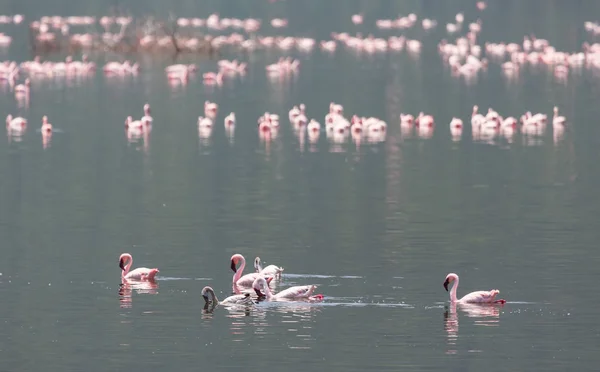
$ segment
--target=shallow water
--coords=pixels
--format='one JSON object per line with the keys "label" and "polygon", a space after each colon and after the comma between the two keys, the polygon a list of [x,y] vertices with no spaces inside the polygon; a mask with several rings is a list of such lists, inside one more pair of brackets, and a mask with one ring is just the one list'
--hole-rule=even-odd
{"label": "shallow water", "polygon": [[[174,14],[205,17],[217,10],[222,16],[289,17],[291,26],[280,33],[325,38],[332,32],[359,30],[385,36],[395,33],[375,30],[373,20],[411,12],[439,20],[438,29],[428,34],[416,29],[405,33],[424,42],[420,58],[403,52],[361,57],[340,47],[332,56],[316,50],[309,54],[291,53],[302,61],[297,79],[278,86],[268,82],[263,68],[283,54],[277,51],[222,55],[250,62],[248,75],[211,91],[198,80],[172,91],[163,70],[172,58],[138,57],[143,69],[137,78],[108,79],[100,72],[90,79],[33,83],[30,109],[19,109],[10,92],[0,90],[0,113],[25,115],[33,124],[22,138],[0,141],[0,334],[0,370],[104,370],[277,368],[287,370],[597,370],[600,333],[595,325],[599,300],[597,294],[599,187],[598,78],[589,71],[570,73],[567,83],[558,82],[542,70],[526,69],[515,83],[508,83],[495,63],[471,85],[449,75],[435,49],[444,32],[443,25],[462,9],[470,23],[476,15],[471,2],[385,1],[313,2],[207,1],[197,5],[149,1],[145,10],[136,2],[121,3],[134,14]],[[520,41],[523,35],[534,32],[562,50],[577,51],[587,39],[582,22],[596,19],[600,6],[594,2],[491,1],[484,15],[481,41]],[[210,284],[222,298],[232,289],[229,259],[234,252],[286,267],[280,286],[316,284],[325,296],[323,303],[262,303],[250,311],[217,307],[213,313],[204,312],[200,288]],[[348,113],[378,116],[389,123],[385,143],[331,145],[323,134],[315,145],[297,140],[285,118],[292,105],[305,102],[309,116],[322,122],[330,101],[342,103]],[[490,142],[473,140],[468,127],[458,141],[453,141],[447,124],[454,115],[468,120],[473,104],[516,116],[526,111],[550,113],[556,104],[569,121],[564,133],[556,136],[551,126],[540,136],[517,135],[512,142],[501,139]],[[0,14],[24,13],[27,21],[46,14],[104,15],[110,6],[80,1],[66,7],[55,2],[0,2]],[[474,290],[498,288],[508,303],[502,307],[450,306],[442,284],[448,271],[461,275],[460,295]],[[135,266],[160,267],[157,287],[146,284],[120,287],[118,257],[121,252],[132,252]],[[151,103],[155,123],[149,139],[127,143],[122,124],[126,115],[140,115],[143,102]],[[400,132],[399,113],[433,113],[438,124],[430,138]],[[16,37],[11,48],[0,52],[0,59],[29,60],[26,26],[1,25],[0,31]],[[220,103],[217,125],[209,139],[199,139],[195,122],[206,99]],[[281,135],[269,144],[259,141],[255,120],[267,110],[283,117]],[[45,150],[37,128],[43,114],[59,129]],[[239,121],[231,143],[220,124],[229,111],[235,111]],[[216,60],[183,56],[181,61],[200,64],[200,72],[216,71]],[[360,10],[366,13],[365,26],[353,27],[349,17]],[[118,57],[98,55],[92,58],[100,64]],[[63,54],[46,57],[53,60],[64,59]]]}

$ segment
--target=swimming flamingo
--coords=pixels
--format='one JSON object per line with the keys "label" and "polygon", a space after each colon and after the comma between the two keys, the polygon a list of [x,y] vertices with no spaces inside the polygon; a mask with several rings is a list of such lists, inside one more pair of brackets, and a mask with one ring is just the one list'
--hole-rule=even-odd
{"label": "swimming flamingo", "polygon": [[[243,276],[242,275],[244,269],[246,264],[245,258],[240,254],[234,254],[231,258],[231,269],[235,273],[232,280],[233,288],[234,292],[238,293],[241,291],[236,287],[251,287],[255,279],[264,276],[260,273],[250,273]],[[271,276],[266,277],[269,283],[274,277]],[[241,265],[237,268],[238,263]]]}
{"label": "swimming flamingo", "polygon": [[263,277],[257,277],[251,286],[259,297],[266,297],[268,301],[281,301],[298,300],[321,301],[324,297],[322,294],[312,295],[317,285],[293,286],[275,294],[272,293],[266,281]]}
{"label": "swimming flamingo", "polygon": [[205,286],[201,293],[207,305],[211,304],[214,306],[218,304],[227,305],[253,305],[254,302],[249,293],[230,296],[220,301],[217,298],[213,289],[209,286]]}
{"label": "swimming flamingo", "polygon": [[16,86],[14,90],[16,98],[27,98],[29,97],[30,89],[30,80],[28,77],[23,84],[20,84]]}
{"label": "swimming flamingo", "polygon": [[128,253],[122,253],[119,259],[119,266],[122,270],[122,279],[129,280],[154,281],[156,274],[160,272],[156,267],[151,269],[142,267],[129,271],[132,265],[133,260],[131,255]]}
{"label": "swimming flamingo", "polygon": [[264,268],[262,268],[260,257],[256,257],[254,263],[255,271],[263,275],[281,276],[282,272],[284,271],[283,267],[279,267],[275,265],[269,265]]}
{"label": "swimming flamingo", "polygon": [[409,114],[400,114],[400,118],[401,124],[412,124],[414,120],[414,119],[413,115]]}
{"label": "swimming flamingo", "polygon": [[149,125],[150,124],[152,124],[153,120],[152,116],[150,116],[150,105],[147,103],[146,103],[143,108],[144,112],[144,116],[142,117],[140,121],[145,123]]}
{"label": "swimming flamingo", "polygon": [[311,119],[307,126],[307,129],[309,133],[316,133],[320,132],[320,123],[313,119]]}
{"label": "swimming flamingo", "polygon": [[15,131],[19,131],[24,130],[27,124],[27,120],[21,117],[17,117],[13,118],[12,115],[9,114],[6,119],[6,125],[7,129]]}
{"label": "swimming flamingo", "polygon": [[209,101],[205,101],[204,107],[205,115],[206,116],[212,118],[213,118],[217,115],[218,105],[218,104]]}
{"label": "swimming flamingo", "polygon": [[496,295],[500,293],[499,290],[495,289],[488,291],[478,291],[472,292],[466,295],[460,299],[458,299],[456,294],[459,282],[459,278],[457,274],[453,273],[447,274],[447,276],[443,284],[445,289],[448,291],[448,285],[453,282],[456,282],[450,291],[450,301],[454,303],[454,302],[463,303],[494,303],[503,304],[507,302],[503,299],[495,300]]}
{"label": "swimming flamingo", "polygon": [[48,123],[48,119],[47,116],[44,115],[42,119],[42,123],[41,132],[44,133],[51,133],[53,128],[52,125],[53,124]]}
{"label": "swimming flamingo", "polygon": [[458,118],[454,117],[453,118],[450,123],[451,130],[453,128],[462,128],[463,124],[462,120]]}
{"label": "swimming flamingo", "polygon": [[132,130],[137,129],[141,129],[143,124],[141,121],[137,120],[134,121],[131,116],[128,116],[125,122],[125,127]]}
{"label": "swimming flamingo", "polygon": [[434,120],[432,116],[423,114],[423,112],[420,112],[418,117],[414,120],[417,126],[428,127],[432,127],[434,123]]}
{"label": "swimming flamingo", "polygon": [[228,116],[225,117],[224,122],[225,127],[228,128],[234,126],[235,126],[236,120],[235,113],[231,112]]}
{"label": "swimming flamingo", "polygon": [[559,116],[558,113],[558,108],[556,105],[554,108],[553,125],[556,126],[564,125],[566,118],[563,116]]}

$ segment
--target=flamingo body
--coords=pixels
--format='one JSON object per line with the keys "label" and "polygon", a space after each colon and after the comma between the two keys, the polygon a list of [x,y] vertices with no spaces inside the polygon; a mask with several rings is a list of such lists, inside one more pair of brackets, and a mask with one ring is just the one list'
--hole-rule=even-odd
{"label": "flamingo body", "polygon": [[313,293],[317,287],[316,285],[293,286],[275,294],[272,293],[266,281],[262,276],[253,281],[252,287],[259,297],[265,297],[269,301],[283,301],[298,300],[321,301],[324,296],[320,294],[313,295]]}

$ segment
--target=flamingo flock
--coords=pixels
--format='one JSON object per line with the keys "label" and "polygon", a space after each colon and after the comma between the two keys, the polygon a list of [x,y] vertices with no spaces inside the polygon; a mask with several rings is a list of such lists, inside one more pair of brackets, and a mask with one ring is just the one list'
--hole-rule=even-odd
{"label": "flamingo flock", "polygon": [[[232,281],[232,289],[234,294],[227,297],[222,300],[218,299],[212,287],[206,286],[201,290],[201,294],[205,301],[205,309],[221,304],[225,306],[252,306],[263,300],[270,301],[297,301],[320,302],[324,300],[324,295],[315,293],[316,285],[305,285],[293,286],[277,291],[276,287],[283,274],[283,267],[272,265],[262,268],[260,257],[256,257],[254,263],[255,271],[244,275],[243,274],[246,262],[242,254],[234,254],[230,260],[230,266],[234,274]],[[449,292],[451,304],[497,304],[504,305],[507,300],[495,298],[501,292],[496,289],[472,292],[459,299],[457,293],[459,278],[457,274],[451,273],[446,276],[443,286],[445,290]],[[121,270],[121,278],[123,283],[148,282],[154,283],[157,279],[156,275],[160,272],[158,268],[148,268],[142,267],[131,270],[133,259],[130,253],[122,253],[119,258],[119,266]],[[453,283],[451,290],[447,288]]]}
{"label": "flamingo flock", "polygon": [[[490,107],[486,115],[480,114],[478,105],[474,105],[470,121],[472,137],[476,141],[489,142],[496,138],[501,136],[510,142],[519,131],[525,136],[541,136],[545,131],[549,120],[548,115],[541,113],[532,114],[529,110],[518,118],[511,116],[504,117]],[[433,116],[424,114],[422,111],[417,117],[410,114],[400,114],[400,122],[402,133],[406,135],[414,128],[419,134],[419,136],[429,138],[433,133],[435,122]],[[555,135],[560,135],[564,132],[567,119],[563,116],[559,115],[559,108],[554,105],[551,120],[553,130]],[[461,118],[453,117],[449,124],[452,139],[456,141],[460,140],[465,127]]]}

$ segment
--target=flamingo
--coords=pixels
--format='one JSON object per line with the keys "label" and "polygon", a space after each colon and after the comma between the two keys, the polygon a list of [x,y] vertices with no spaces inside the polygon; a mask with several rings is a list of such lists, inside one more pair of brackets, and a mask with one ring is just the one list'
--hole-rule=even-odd
{"label": "flamingo", "polygon": [[400,120],[402,124],[412,124],[414,120],[414,119],[413,115],[409,114],[400,114]]}
{"label": "flamingo", "polygon": [[309,133],[316,133],[320,132],[320,123],[313,119],[311,119],[307,126],[307,129]]}
{"label": "flamingo", "polygon": [[122,253],[119,259],[119,266],[122,271],[121,279],[128,280],[132,280],[151,281],[155,280],[156,275],[160,271],[156,268],[151,269],[142,267],[129,271],[132,265],[133,260],[131,255],[128,253]]}
{"label": "flamingo", "polygon": [[234,126],[235,126],[236,120],[236,118],[235,113],[231,112],[228,116],[225,117],[224,122],[225,127],[228,128]]}
{"label": "flamingo", "polygon": [[450,123],[450,127],[453,128],[462,128],[463,124],[462,120],[458,118],[454,117],[453,118]]}
{"label": "flamingo", "polygon": [[434,123],[434,120],[432,116],[423,114],[423,112],[420,112],[419,116],[415,119],[415,123],[419,126],[426,127],[432,127]]}
{"label": "flamingo", "polygon": [[134,121],[131,116],[128,116],[125,122],[125,127],[132,130],[137,129],[141,129],[143,124],[141,121],[137,120]]}
{"label": "flamingo", "polygon": [[566,118],[563,116],[559,116],[558,113],[558,108],[556,105],[554,108],[553,125],[556,126],[564,125]]}
{"label": "flamingo", "polygon": [[47,116],[44,115],[42,119],[42,123],[41,132],[44,133],[51,133],[53,129],[52,124],[48,123],[48,119]]}
{"label": "flamingo", "polygon": [[204,107],[205,115],[206,116],[213,118],[216,116],[218,108],[218,104],[209,101],[205,101]]}
{"label": "flamingo", "polygon": [[253,305],[254,302],[249,293],[230,296],[220,301],[218,300],[212,287],[208,286],[204,286],[201,293],[205,301],[207,306],[210,304],[214,306],[218,304],[227,305]]}
{"label": "flamingo", "polygon": [[478,126],[482,124],[485,120],[485,117],[481,114],[478,113],[478,106],[474,104],[473,108],[471,122],[472,126]]}
{"label": "flamingo", "polygon": [[16,98],[28,98],[30,93],[30,80],[28,77],[23,84],[18,84],[14,89]]}
{"label": "flamingo", "polygon": [[[233,288],[234,292],[239,293],[239,289],[236,287],[251,287],[255,279],[264,276],[260,273],[252,273],[242,276],[242,274],[246,264],[245,258],[240,254],[234,254],[231,258],[231,268],[234,273],[232,280]],[[267,279],[269,283],[273,278],[272,276],[268,276]],[[239,268],[236,268],[239,262]]]}
{"label": "flamingo", "polygon": [[263,275],[276,276],[281,276],[282,272],[284,271],[284,267],[279,267],[275,265],[269,265],[264,268],[262,268],[260,257],[256,256],[254,263],[255,271]]}
{"label": "flamingo", "polygon": [[199,116],[198,121],[198,127],[199,129],[203,128],[207,128],[208,129],[212,128],[213,123],[212,118]]}
{"label": "flamingo", "polygon": [[17,117],[13,118],[12,115],[8,115],[6,119],[6,123],[7,129],[11,130],[18,131],[24,130],[27,124],[27,120],[21,117]]}
{"label": "flamingo", "polygon": [[457,274],[453,273],[447,274],[447,276],[443,285],[447,292],[448,290],[448,285],[453,282],[456,282],[450,291],[450,301],[453,303],[494,303],[503,304],[507,302],[503,299],[496,300],[495,298],[500,292],[499,290],[495,289],[488,291],[478,291],[472,292],[466,295],[460,299],[458,299],[456,294],[459,282],[459,278]]}
{"label": "flamingo", "polygon": [[324,297],[322,294],[312,295],[316,288],[316,285],[294,286],[286,289],[276,294],[272,293],[264,277],[257,277],[251,286],[259,297],[265,297],[269,301],[281,301],[298,300],[321,301]]}
{"label": "flamingo", "polygon": [[143,108],[144,112],[144,116],[142,117],[140,121],[144,122],[147,124],[152,124],[153,120],[152,116],[150,116],[150,105],[147,103],[146,103]]}

